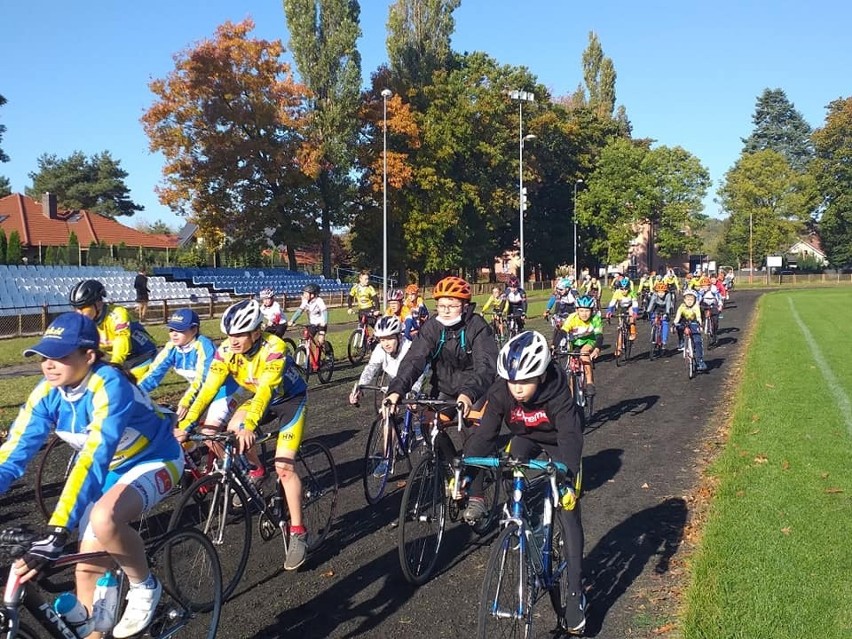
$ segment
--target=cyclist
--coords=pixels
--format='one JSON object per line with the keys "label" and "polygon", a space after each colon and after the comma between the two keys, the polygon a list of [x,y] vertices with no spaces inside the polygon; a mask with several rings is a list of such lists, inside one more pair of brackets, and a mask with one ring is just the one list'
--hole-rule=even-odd
{"label": "cyclist", "polygon": [[[61,556],[73,528],[80,526],[80,552],[108,551],[130,580],[125,613],[111,633],[119,639],[141,633],[151,622],[163,587],[149,570],[141,537],[130,524],[161,501],[179,481],[183,468],[183,454],[174,436],[172,419],[159,410],[130,380],[124,371],[103,362],[97,325],[88,317],[77,313],[63,313],[52,322],[39,343],[23,352],[27,355],[40,355],[43,377],[17,415],[5,444],[0,449],[0,495],[7,491],[11,483],[23,475],[30,460],[35,457],[52,431],[78,452],[49,523],[49,531],[13,569],[26,582],[48,562]],[[91,612],[96,582],[106,569],[102,562],[80,563],[76,570],[77,595],[84,606]]]}
{"label": "cyclist", "polygon": [[176,411],[179,420],[184,417],[205,379],[216,351],[216,346],[210,338],[200,334],[200,319],[196,312],[190,309],[179,309],[170,316],[167,322],[169,340],[160,351],[148,371],[138,384],[139,388],[149,394],[158,387],[168,372],[172,370],[188,382],[189,386],[179,401]]}
{"label": "cyclist", "polygon": [[[428,365],[432,365],[430,378],[432,396],[441,399],[453,399],[463,406],[463,415],[467,416],[473,404],[483,396],[495,378],[497,354],[497,347],[489,324],[478,314],[474,313],[475,303],[471,302],[472,294],[470,284],[462,278],[450,276],[438,281],[433,290],[433,297],[437,302],[437,314],[426,321],[399,367],[398,375],[390,382],[386,401],[391,411],[402,396],[409,392]],[[436,439],[435,444],[443,459],[448,462],[455,456],[455,450],[448,434],[442,431]]]}
{"label": "cyclist", "polygon": [[491,310],[493,322],[501,339],[504,337],[505,327],[505,318],[508,308],[508,302],[503,291],[499,286],[494,286],[492,290],[491,294],[481,309],[483,315]]}
{"label": "cyclist", "polygon": [[578,298],[576,311],[568,317],[562,325],[559,334],[554,338],[557,345],[561,340],[563,334],[567,334],[570,350],[582,352],[581,359],[583,363],[587,382],[586,394],[594,397],[595,391],[592,362],[599,356],[603,341],[603,327],[600,315],[594,312],[595,301],[591,296],[585,295]]}
{"label": "cyclist", "polygon": [[261,310],[264,320],[263,324],[265,330],[282,338],[287,328],[286,317],[279,304],[275,299],[274,289],[269,288],[260,289],[259,295],[261,302]]}
{"label": "cyclist", "polygon": [[359,323],[374,326],[377,316],[381,315],[379,308],[379,295],[377,291],[369,282],[370,274],[368,270],[362,270],[359,275],[359,279],[358,283],[352,286],[348,295],[348,312],[350,315],[354,313],[353,302],[357,303],[357,310],[359,318]]}
{"label": "cyclist", "polygon": [[[635,340],[636,336],[636,328],[635,323],[638,312],[638,303],[636,299],[629,290],[629,278],[623,277],[616,281],[616,287],[606,310],[607,319],[610,319],[617,305],[620,311],[628,313],[629,329],[629,340]],[[621,353],[615,352],[616,357]]]}
{"label": "cyclist", "polygon": [[312,338],[315,338],[318,346],[316,357],[319,357],[320,348],[324,343],[328,325],[328,312],[327,307],[324,301],[320,296],[321,289],[319,285],[315,283],[308,283],[303,288],[301,305],[292,315],[290,319],[290,324],[294,324],[303,313],[307,313],[308,319],[308,330]]}
{"label": "cyclist", "polygon": [[[307,386],[287,352],[285,341],[261,330],[262,316],[259,303],[253,299],[245,299],[229,307],[221,318],[221,330],[227,337],[217,350],[205,381],[187,413],[177,426],[184,432],[197,422],[205,408],[209,406],[201,432],[214,433],[225,427],[238,438],[240,450],[256,468],[248,472],[253,483],[261,485],[265,477],[265,469],[253,447],[258,425],[275,399],[275,416],[281,421],[275,453],[275,470],[283,487],[291,519],[289,548],[284,566],[285,570],[296,570],[306,559],[306,530],[303,523],[301,504],[301,482],[294,468],[294,461],[302,439],[307,399]],[[231,395],[219,396],[220,388],[231,378],[238,386]]]}
{"label": "cyclist", "polygon": [[664,347],[667,341],[669,332],[669,320],[667,299],[668,293],[668,288],[663,282],[659,281],[653,285],[653,293],[648,303],[646,313],[649,320],[654,321],[655,314],[658,310],[663,312],[662,323],[662,332],[661,337]]}
{"label": "cyclist", "polygon": [[[581,464],[583,444],[582,417],[570,395],[566,372],[552,361],[547,341],[541,334],[534,331],[526,331],[511,339],[500,351],[497,363],[498,378],[486,393],[487,402],[480,425],[474,431],[464,446],[465,454],[471,456],[496,455],[499,432],[505,423],[512,436],[509,446],[513,457],[523,461],[535,458],[543,451],[554,461],[564,463],[568,469],[567,477],[560,485],[562,507],[557,510],[565,544],[569,598],[561,621],[569,633],[578,634],[584,630],[586,605],[582,584],[582,561],[584,538],[578,497],[581,489]],[[486,514],[487,508],[483,498],[483,473],[470,472],[472,479],[468,503],[463,516],[470,523],[474,523]]]}
{"label": "cyclist", "polygon": [[404,291],[400,289],[393,289],[388,292],[387,307],[384,314],[386,316],[392,315],[398,318],[402,319],[403,305],[405,297]]}
{"label": "cyclist", "polygon": [[697,302],[698,293],[690,288],[683,294],[683,302],[676,311],[674,322],[678,335],[679,342],[678,351],[684,351],[684,335],[685,327],[689,326],[693,343],[694,352],[697,362],[697,370],[706,372],[707,368],[703,358],[703,346],[701,338],[701,310]]}
{"label": "cyclist", "polygon": [[521,287],[518,276],[512,275],[508,278],[507,286],[504,293],[508,305],[507,316],[515,316],[518,332],[524,331],[524,321],[526,317],[527,309],[527,296],[525,290]]}
{"label": "cyclist", "polygon": [[418,334],[421,327],[429,317],[429,312],[425,305],[423,305],[418,308],[412,309],[407,318],[405,318],[403,326],[403,336],[409,341],[414,339]]}
{"label": "cyclist", "polygon": [[680,286],[678,277],[674,272],[672,268],[667,268],[667,271],[661,280],[666,284],[669,293],[668,304],[668,313],[671,315],[677,299],[677,294]]}
{"label": "cyclist", "polygon": [[711,287],[715,287],[719,294],[721,298],[722,302],[722,310],[724,307],[724,303],[728,298],[728,293],[726,288],[724,282],[715,275],[711,275],[709,279]]}
{"label": "cyclist", "polygon": [[[418,286],[415,284],[408,284],[405,289],[401,315],[402,319],[410,317],[415,310],[419,317],[421,308],[426,309],[425,304],[423,299],[420,295]],[[428,316],[428,309],[425,314]]]}
{"label": "cyclist", "polygon": [[710,312],[714,333],[718,331],[718,319],[724,303],[717,286],[711,283],[711,279],[706,276],[702,276],[698,283],[698,298],[702,313],[702,318],[706,311]]}
{"label": "cyclist", "polygon": [[557,338],[558,334],[561,330],[561,325],[567,317],[575,311],[577,299],[575,290],[573,290],[573,280],[569,277],[558,279],[554,291],[548,301],[543,315],[545,319],[549,319],[551,314],[555,317],[556,323],[556,327],[553,334],[553,341],[551,347],[554,350],[558,344]]}
{"label": "cyclist", "polygon": [[592,297],[595,302],[595,307],[596,309],[600,308],[601,287],[599,280],[595,277],[590,277],[584,284],[582,294]]}
{"label": "cyclist", "polygon": [[146,373],[156,354],[157,346],[154,340],[139,322],[131,321],[129,313],[125,307],[114,305],[109,305],[105,302],[106,292],[104,285],[99,280],[83,280],[72,287],[69,296],[69,304],[79,313],[84,315],[96,323],[100,337],[100,349],[110,356],[110,363],[121,366],[132,374],[135,379],[139,379]]}

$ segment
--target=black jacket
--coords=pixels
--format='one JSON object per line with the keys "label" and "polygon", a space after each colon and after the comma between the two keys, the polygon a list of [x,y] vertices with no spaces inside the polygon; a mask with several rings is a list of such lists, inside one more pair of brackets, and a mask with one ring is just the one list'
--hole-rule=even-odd
{"label": "black jacket", "polygon": [[432,368],[432,389],[454,397],[465,393],[474,403],[485,394],[496,376],[497,346],[490,326],[480,315],[473,313],[474,304],[470,304],[463,315],[461,323],[451,328],[446,328],[434,318],[429,318],[422,326],[405,357],[400,364],[398,374],[389,385],[388,392],[403,395],[408,392],[429,363]]}
{"label": "black jacket", "polygon": [[556,460],[566,464],[572,477],[579,472],[583,446],[582,417],[569,391],[567,373],[551,361],[544,378],[531,402],[522,404],[517,402],[509,391],[506,379],[497,379],[487,392],[487,404],[481,422],[465,445],[465,454],[474,456],[494,454],[501,426],[506,423],[512,435],[525,437],[542,444],[558,445],[559,454]]}

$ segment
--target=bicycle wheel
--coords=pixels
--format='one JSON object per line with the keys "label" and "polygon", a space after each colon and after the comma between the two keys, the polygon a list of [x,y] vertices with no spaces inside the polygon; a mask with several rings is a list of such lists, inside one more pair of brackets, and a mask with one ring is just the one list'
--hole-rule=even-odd
{"label": "bicycle wheel", "polygon": [[398,540],[398,549],[401,568],[406,580],[415,585],[422,585],[429,579],[436,564],[444,530],[446,515],[445,493],[442,473],[432,457],[428,456],[422,459],[412,472],[406,485],[400,508]]}
{"label": "bicycle wheel", "polygon": [[703,349],[705,353],[710,349],[711,345],[712,322],[710,317],[706,317],[704,323],[702,334],[702,341]]}
{"label": "bicycle wheel", "polygon": [[616,365],[620,367],[623,363],[622,358],[624,357],[625,349],[625,345],[624,332],[620,327],[616,334],[616,352],[617,354],[615,358],[616,362]]}
{"label": "bicycle wheel", "polygon": [[169,532],[151,545],[146,551],[152,571],[161,578],[163,590],[154,620],[146,633],[153,638],[163,638],[177,635],[194,639],[211,639],[216,636],[224,595],[219,557],[210,540],[198,531],[191,528],[183,528]]}
{"label": "bicycle wheel", "polygon": [[472,527],[473,531],[478,535],[482,536],[490,532],[495,523],[498,521],[502,506],[501,495],[501,477],[498,469],[489,468],[479,471],[484,473],[483,489],[484,487],[484,499],[488,510],[486,516],[478,520]]}
{"label": "bicycle wheel", "polygon": [[582,409],[585,408],[587,397],[586,397],[584,385],[581,383],[580,374],[576,373],[571,373],[571,387],[576,405]]}
{"label": "bicycle wheel", "polygon": [[594,395],[590,395],[586,392],[587,384],[585,373],[581,373],[581,378],[580,383],[585,404],[584,408],[584,412],[587,422],[591,421],[592,417],[594,414]]}
{"label": "bicycle wheel", "polygon": [[497,637],[517,638],[530,636],[532,619],[532,605],[534,601],[534,572],[528,544],[516,523],[511,522],[503,530],[491,548],[480,598],[477,637],[481,639],[491,639]]}
{"label": "bicycle wheel", "polygon": [[35,498],[38,509],[46,521],[50,519],[57,504],[69,473],[77,455],[76,451],[66,444],[58,437],[53,435],[42,453],[36,472],[35,485]]}
{"label": "bicycle wheel", "polygon": [[687,336],[684,346],[684,356],[687,361],[688,375],[688,379],[693,379],[695,375],[695,364],[692,340],[691,336]]}
{"label": "bicycle wheel", "polygon": [[205,476],[194,483],[180,498],[169,523],[169,531],[186,527],[196,528],[209,537],[220,556],[224,600],[230,598],[242,578],[249,558],[252,537],[251,518],[246,496],[240,487],[219,474]]}
{"label": "bicycle wheel", "polygon": [[[385,435],[385,420],[380,416],[373,421],[368,438],[364,460],[363,479],[365,498],[369,504],[374,505],[380,501],[384,493],[390,473],[391,461],[391,451],[394,447],[389,432],[387,442]],[[388,423],[388,430],[393,429]]]}
{"label": "bicycle wheel", "polygon": [[352,365],[357,365],[362,362],[366,354],[366,343],[364,331],[363,329],[359,328],[352,331],[347,342],[347,356]]}
{"label": "bicycle wheel", "polygon": [[631,358],[632,354],[633,340],[630,339],[630,332],[629,328],[625,327],[622,340],[625,347],[622,349],[623,363],[626,364]]}
{"label": "bicycle wheel", "polygon": [[652,323],[651,338],[651,344],[649,354],[649,359],[654,359],[659,356],[661,350],[658,343],[659,329],[656,322]]}
{"label": "bicycle wheel", "polygon": [[311,372],[308,348],[307,344],[301,344],[296,348],[294,360],[302,375],[306,382],[308,380]]}
{"label": "bicycle wheel", "polygon": [[294,357],[295,351],[296,353],[297,346],[294,340],[288,337],[284,337],[283,340],[287,346],[287,353]]}
{"label": "bicycle wheel", "polygon": [[314,440],[302,442],[296,461],[297,470],[302,486],[302,510],[304,525],[307,530],[307,550],[310,552],[316,549],[326,538],[330,531],[335,510],[338,491],[338,481],[336,467],[331,453],[325,445]]}
{"label": "bicycle wheel", "polygon": [[561,627],[565,628],[565,612],[570,593],[567,574],[567,554],[560,524],[557,517],[554,517],[552,536],[552,574],[556,575],[554,586],[549,592],[552,606],[557,615]]}
{"label": "bicycle wheel", "polygon": [[324,384],[330,382],[334,370],[335,362],[333,348],[330,342],[327,341],[323,343],[320,355],[320,360],[317,375],[320,382]]}

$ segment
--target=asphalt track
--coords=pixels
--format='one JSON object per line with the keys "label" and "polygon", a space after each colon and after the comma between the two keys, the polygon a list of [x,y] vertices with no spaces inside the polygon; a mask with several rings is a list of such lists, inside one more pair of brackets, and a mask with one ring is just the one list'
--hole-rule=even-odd
{"label": "asphalt track", "polygon": [[[660,622],[671,617],[671,602],[666,599],[667,585],[679,571],[678,554],[691,511],[688,496],[696,488],[701,441],[719,426],[707,421],[717,408],[743,342],[758,293],[737,291],[721,322],[718,346],[705,357],[710,370],[689,381],[683,359],[674,350],[676,338],[669,338],[669,357],[648,361],[649,326],[641,321],[633,361],[619,368],[612,359],[614,326],[605,327],[606,347],[596,367],[596,414],[585,435],[582,513],[585,532],[584,568],[589,606],[586,635],[608,639],[651,636]],[[389,492],[378,506],[369,507],[364,500],[360,471],[371,413],[365,401],[360,408],[350,407],[345,398],[360,372],[346,363],[326,386],[311,386],[306,437],[316,437],[332,448],[341,486],[334,527],[326,543],[296,573],[283,572],[282,544],[276,539],[263,543],[256,534],[248,570],[233,599],[224,607],[219,636],[231,638],[332,638],[377,637],[424,638],[474,636],[480,590],[492,535],[479,540],[463,522],[448,525],[436,574],[428,584],[416,589],[404,580],[398,562],[395,525],[403,490],[392,481]],[[34,520],[31,473],[0,501],[0,524]],[[546,597],[537,602],[534,637],[554,637],[555,618]],[[533,320],[529,327],[544,330],[544,321]]]}

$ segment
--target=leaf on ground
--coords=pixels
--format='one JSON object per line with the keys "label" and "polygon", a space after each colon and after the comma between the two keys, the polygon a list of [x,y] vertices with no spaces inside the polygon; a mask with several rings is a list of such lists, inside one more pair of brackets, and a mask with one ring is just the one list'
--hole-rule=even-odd
{"label": "leaf on ground", "polygon": [[828,494],[839,494],[844,492],[842,488],[836,487],[829,487],[825,489],[825,493]]}
{"label": "leaf on ground", "polygon": [[676,626],[672,623],[668,623],[653,630],[653,633],[656,635],[664,634],[674,630]]}
{"label": "leaf on ground", "polygon": [[641,488],[646,489],[650,488],[649,487],[649,485],[647,482],[642,484]]}
{"label": "leaf on ground", "polygon": [[790,527],[785,527],[781,529],[781,532],[786,535],[788,535],[792,532],[792,528]]}
{"label": "leaf on ground", "polygon": [[768,458],[762,455],[755,457],[753,461],[758,464],[764,464],[768,462]]}
{"label": "leaf on ground", "polygon": [[829,473],[828,472],[824,472],[820,474],[820,477],[823,479],[825,479],[829,477]]}
{"label": "leaf on ground", "polygon": [[738,497],[742,497],[745,495],[745,491],[743,490],[739,490],[734,494]]}
{"label": "leaf on ground", "polygon": [[330,578],[335,576],[335,572],[332,570],[328,570],[328,571],[321,573],[321,576],[326,578]]}
{"label": "leaf on ground", "polygon": [[753,423],[759,421],[760,417],[758,414],[753,414],[751,417],[752,424]]}
{"label": "leaf on ground", "polygon": [[790,466],[790,464],[788,460],[783,460],[781,466],[782,470],[789,470]]}
{"label": "leaf on ground", "polygon": [[765,387],[768,388],[774,389],[775,387],[775,385],[767,383],[766,382]]}

